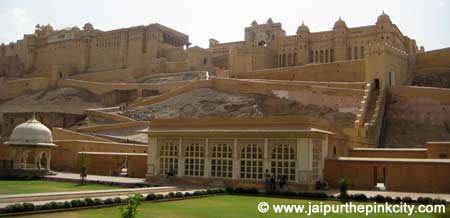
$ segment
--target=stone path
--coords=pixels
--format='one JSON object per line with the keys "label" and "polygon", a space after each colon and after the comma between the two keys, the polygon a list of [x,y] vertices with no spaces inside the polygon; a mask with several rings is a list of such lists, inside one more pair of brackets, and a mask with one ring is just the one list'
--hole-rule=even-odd
{"label": "stone path", "polygon": [[[122,177],[106,176],[92,175],[88,175],[85,180],[89,183],[115,183],[120,185],[131,186],[135,185],[136,184],[140,184],[145,183],[145,179],[143,178],[136,178]],[[58,171],[56,175],[50,175],[45,177],[46,179],[54,181],[65,181],[76,182],[80,181],[80,175],[76,173],[59,172]]]}

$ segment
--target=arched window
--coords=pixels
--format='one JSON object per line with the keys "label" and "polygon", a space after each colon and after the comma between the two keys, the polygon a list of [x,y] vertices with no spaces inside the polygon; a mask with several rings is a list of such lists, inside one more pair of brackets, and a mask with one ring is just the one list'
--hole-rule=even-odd
{"label": "arched window", "polygon": [[352,59],[352,53],[351,55],[352,51],[351,47],[348,47],[347,55],[347,59],[350,60]]}
{"label": "arched window", "polygon": [[354,49],[354,59],[358,59],[358,47],[355,46]]}
{"label": "arched window", "polygon": [[159,153],[160,159],[160,174],[162,175],[166,174],[172,170],[176,172],[177,170],[178,172],[178,146],[174,145],[174,143],[170,141],[171,142],[164,142],[160,147]]}
{"label": "arched window", "polygon": [[325,50],[325,62],[329,62],[329,50]]}
{"label": "arched window", "polygon": [[203,60],[203,64],[206,65],[207,64],[207,60],[206,56]]}
{"label": "arched window", "polygon": [[294,53],[293,58],[293,65],[296,66],[297,64],[297,53]]}
{"label": "arched window", "polygon": [[292,58],[292,54],[288,54],[288,66],[292,66],[293,63]]}
{"label": "arched window", "polygon": [[323,63],[323,57],[324,53],[323,55],[323,50],[320,50],[320,63]]}
{"label": "arched window", "polygon": [[330,62],[334,62],[334,49],[331,49],[330,52]]}
{"label": "arched window", "polygon": [[272,151],[271,158],[271,170],[275,175],[277,179],[281,179],[285,175],[288,181],[295,181],[296,154],[294,148],[290,145],[289,141],[284,141],[280,142],[274,144]]}
{"label": "arched window", "polygon": [[310,51],[309,56],[309,61],[310,63],[314,62],[314,52],[312,51]]}
{"label": "arched window", "polygon": [[285,67],[286,65],[286,54],[283,54],[282,62],[283,62],[282,66]]}
{"label": "arched window", "polygon": [[360,51],[360,55],[362,60],[364,57],[364,46],[361,46]]}
{"label": "arched window", "polygon": [[232,156],[232,152],[231,145],[228,145],[224,143],[220,143],[213,146],[211,158],[212,156],[211,165],[211,177],[230,178],[232,177],[232,167],[233,163]]}
{"label": "arched window", "polygon": [[185,175],[188,176],[204,176],[204,166],[205,158],[204,147],[199,144],[200,143],[191,143],[190,145],[186,147],[185,154]]}
{"label": "arched window", "polygon": [[315,51],[315,61],[313,62],[317,62],[315,63],[319,62],[319,60],[318,51]]}
{"label": "arched window", "polygon": [[241,165],[240,178],[243,179],[251,179],[258,180],[263,178],[263,156],[261,148],[255,144],[247,144],[242,150],[240,155],[241,159]]}

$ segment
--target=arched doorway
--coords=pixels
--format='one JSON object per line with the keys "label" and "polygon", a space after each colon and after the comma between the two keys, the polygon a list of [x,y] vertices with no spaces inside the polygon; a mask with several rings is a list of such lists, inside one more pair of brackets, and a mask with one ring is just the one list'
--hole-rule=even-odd
{"label": "arched doorway", "polygon": [[262,42],[261,40],[258,44],[259,47],[267,47],[267,46],[266,42],[262,40]]}

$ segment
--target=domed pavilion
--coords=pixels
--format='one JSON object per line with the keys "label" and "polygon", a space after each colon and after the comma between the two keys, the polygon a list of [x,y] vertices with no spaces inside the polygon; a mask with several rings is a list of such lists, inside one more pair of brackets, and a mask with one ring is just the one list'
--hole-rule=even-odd
{"label": "domed pavilion", "polygon": [[12,170],[22,170],[37,171],[41,174],[46,174],[50,172],[51,150],[56,147],[52,140],[52,131],[36,119],[33,113],[33,117],[29,120],[15,127],[9,139],[6,143],[11,149],[10,157]]}

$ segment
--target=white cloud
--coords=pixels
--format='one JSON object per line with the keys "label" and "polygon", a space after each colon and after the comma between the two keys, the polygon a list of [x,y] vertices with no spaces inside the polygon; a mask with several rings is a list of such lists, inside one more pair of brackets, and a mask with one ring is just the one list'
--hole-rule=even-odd
{"label": "white cloud", "polygon": [[14,42],[18,39],[22,38],[23,34],[27,33],[31,33],[34,29],[35,23],[31,17],[29,16],[27,12],[19,8],[15,8],[0,14],[0,27],[3,29],[0,32],[0,42],[6,44],[10,42]]}

